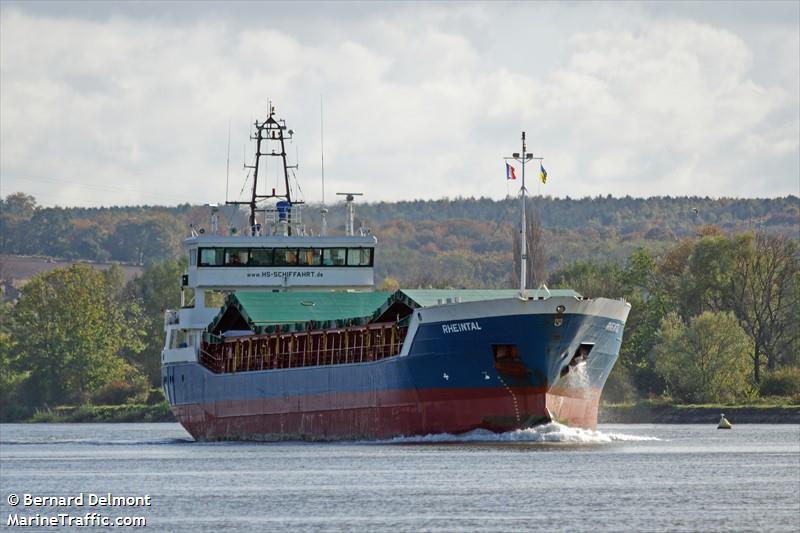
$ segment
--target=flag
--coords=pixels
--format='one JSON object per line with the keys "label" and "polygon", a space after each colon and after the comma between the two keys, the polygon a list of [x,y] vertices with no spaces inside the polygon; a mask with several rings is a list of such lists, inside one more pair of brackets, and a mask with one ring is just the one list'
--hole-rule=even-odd
{"label": "flag", "polygon": [[547,173],[543,166],[541,162],[540,163],[540,179],[542,184],[546,184],[547,178]]}
{"label": "flag", "polygon": [[516,180],[515,168],[509,164],[507,162],[506,165],[506,174],[507,180]]}

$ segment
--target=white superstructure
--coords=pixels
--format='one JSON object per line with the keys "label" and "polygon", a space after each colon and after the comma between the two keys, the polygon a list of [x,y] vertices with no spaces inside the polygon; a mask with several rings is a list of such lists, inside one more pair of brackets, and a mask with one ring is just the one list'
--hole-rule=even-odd
{"label": "white superstructure", "polygon": [[[219,311],[225,295],[240,290],[272,291],[335,290],[371,291],[374,287],[374,255],[377,239],[364,228],[355,231],[354,224],[353,196],[360,193],[348,193],[346,230],[344,236],[309,236],[302,221],[300,208],[303,202],[292,199],[288,173],[297,167],[287,164],[285,143],[294,133],[286,129],[285,122],[274,117],[275,110],[270,104],[268,119],[255,123],[256,152],[254,165],[246,167],[252,170],[253,183],[251,200],[247,202],[226,202],[235,205],[247,205],[250,209],[249,226],[242,232],[232,226],[220,232],[218,205],[210,204],[210,232],[191,226],[191,236],[182,242],[188,256],[187,272],[181,282],[181,309],[167,311],[165,315],[165,345],[162,354],[162,363],[197,359],[203,332]],[[279,158],[283,172],[285,191],[263,195],[257,193],[257,178],[266,158]]]}
{"label": "white superstructure", "polygon": [[188,275],[183,286],[197,290],[316,290],[327,287],[343,290],[372,290],[374,279],[373,273],[374,249],[377,241],[374,236],[282,237],[278,236],[260,237],[198,236],[183,241],[189,255]]}

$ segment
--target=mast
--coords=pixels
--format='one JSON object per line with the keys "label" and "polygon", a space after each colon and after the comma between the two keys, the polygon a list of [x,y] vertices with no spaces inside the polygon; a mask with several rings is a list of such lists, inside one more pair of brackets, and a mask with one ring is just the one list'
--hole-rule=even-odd
{"label": "mast", "polygon": [[520,192],[521,210],[521,222],[519,234],[520,238],[520,280],[519,299],[527,300],[526,284],[527,272],[527,234],[526,211],[526,202],[525,167],[527,162],[535,159],[540,161],[544,158],[538,157],[534,157],[533,154],[527,152],[526,141],[526,134],[523,130],[521,137],[522,143],[522,153],[513,153],[511,157],[505,157],[504,160],[513,160],[521,163],[522,169],[522,180]]}
{"label": "mast", "polygon": [[323,115],[323,102],[322,95],[320,95],[320,135],[321,157],[321,180],[322,204],[320,209],[321,221],[321,236],[327,236],[327,215],[328,211],[325,204],[325,192],[324,169],[324,150]]}
{"label": "mast", "polygon": [[521,198],[521,218],[520,269],[520,298],[527,299],[526,290],[527,262],[527,235],[526,212],[526,198],[525,175],[525,169],[527,156],[526,151],[526,136],[524,130],[522,133],[522,175]]}
{"label": "mast", "polygon": [[[253,179],[251,199],[247,202],[241,201],[230,201],[225,203],[235,205],[248,205],[250,209],[249,223],[252,236],[256,234],[256,213],[258,201],[271,198],[284,199],[291,205],[293,204],[289,185],[289,169],[296,169],[297,165],[289,165],[286,156],[285,141],[293,139],[294,130],[286,129],[285,120],[275,118],[275,108],[269,101],[269,110],[267,119],[260,123],[255,121],[255,135],[251,134],[250,139],[256,141],[255,161],[253,165],[245,165],[245,168],[253,169]],[[280,157],[282,165],[285,189],[283,193],[279,193],[273,188],[271,194],[258,194],[257,187],[262,157]],[[275,144],[276,148],[269,149],[264,146],[271,143]],[[294,204],[300,204],[304,202],[298,201]],[[291,224],[288,229],[291,235]],[[279,151],[276,151],[277,145],[279,145]]]}

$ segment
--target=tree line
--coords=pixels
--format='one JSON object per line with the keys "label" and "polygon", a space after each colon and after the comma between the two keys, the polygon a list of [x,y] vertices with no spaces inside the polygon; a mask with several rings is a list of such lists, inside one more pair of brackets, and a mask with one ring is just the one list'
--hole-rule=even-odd
{"label": "tree line", "polygon": [[[771,199],[649,198],[612,197],[576,198],[531,197],[529,203],[540,218],[545,240],[553,245],[547,262],[551,269],[579,260],[602,256],[621,264],[639,245],[659,251],[680,239],[695,235],[699,228],[712,223],[728,234],[754,230],[796,236],[800,222],[800,199],[795,196]],[[0,200],[0,253],[140,264],[181,255],[180,241],[188,234],[189,226],[209,228],[209,207],[185,204],[173,207],[153,206],[85,208],[55,208],[39,206],[33,196],[15,192]],[[431,266],[453,264],[463,279],[467,275],[475,286],[500,286],[508,281],[502,269],[507,263],[519,217],[517,199],[462,198],[454,199],[367,203],[358,205],[356,226],[369,227],[388,254],[387,260],[377,256],[379,276],[385,275],[406,256],[414,258],[401,266],[405,269],[424,262],[420,275],[430,271]],[[221,208],[220,228],[234,227],[242,234],[248,214],[231,206]],[[329,206],[328,222],[332,233],[343,233],[345,213],[343,204]],[[307,205],[302,214],[310,229],[320,228],[319,206]],[[460,264],[465,254],[476,267]]]}

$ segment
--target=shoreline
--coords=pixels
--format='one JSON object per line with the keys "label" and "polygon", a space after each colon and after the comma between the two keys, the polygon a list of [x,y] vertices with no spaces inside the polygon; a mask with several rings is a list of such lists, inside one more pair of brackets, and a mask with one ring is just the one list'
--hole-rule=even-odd
{"label": "shoreline", "polygon": [[172,413],[167,402],[163,401],[155,404],[92,405],[72,406],[60,406],[45,410],[41,410],[28,417],[15,420],[3,420],[2,423],[21,423],[25,424],[46,423],[140,423],[163,422],[177,422]]}
{"label": "shoreline", "polygon": [[[662,405],[643,402],[634,404],[600,404],[597,423],[604,424],[717,424],[722,413],[734,424],[800,424],[800,405],[763,406],[759,405],[730,406],[712,405]],[[27,418],[16,420],[2,420],[3,423],[128,423],[177,422],[165,401],[154,405],[135,404],[117,405],[108,405],[62,406],[38,412]]]}
{"label": "shoreline", "polygon": [[800,424],[800,405],[778,406],[768,406],[752,405],[748,406],[664,405],[655,405],[643,403],[619,405],[601,405],[598,414],[598,423],[617,423],[628,424],[639,423],[662,424],[715,424],[719,422],[720,415],[724,413],[726,418],[733,424]]}

